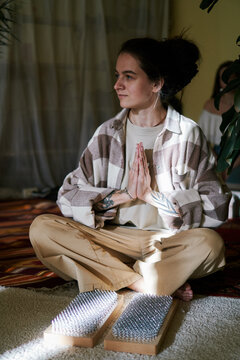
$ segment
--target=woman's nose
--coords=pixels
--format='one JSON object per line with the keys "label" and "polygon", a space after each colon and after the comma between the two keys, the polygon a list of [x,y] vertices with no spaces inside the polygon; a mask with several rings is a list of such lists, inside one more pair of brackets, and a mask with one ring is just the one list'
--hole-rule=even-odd
{"label": "woman's nose", "polygon": [[114,85],[114,89],[117,90],[122,88],[123,86],[123,84],[121,80],[119,79],[121,78],[118,78],[115,83]]}

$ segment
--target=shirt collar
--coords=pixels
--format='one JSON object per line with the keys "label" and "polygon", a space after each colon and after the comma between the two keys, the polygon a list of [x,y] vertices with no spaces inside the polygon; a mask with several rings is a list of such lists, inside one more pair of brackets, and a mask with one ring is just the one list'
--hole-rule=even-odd
{"label": "shirt collar", "polygon": [[114,118],[114,121],[112,125],[112,126],[115,130],[119,130],[124,126],[125,126],[126,121],[129,110],[130,109],[125,109],[121,110]]}
{"label": "shirt collar", "polygon": [[179,134],[181,133],[180,122],[181,117],[180,113],[179,113],[170,106],[168,106],[168,108],[165,123],[165,129],[166,129],[172,132]]}
{"label": "shirt collar", "polygon": [[[175,110],[170,106],[168,106],[167,113],[165,121],[164,128],[172,132],[179,134],[181,133],[180,122],[181,115]],[[113,127],[117,130],[121,129],[125,124],[129,109],[124,109],[118,113],[115,117],[115,119],[113,123]]]}

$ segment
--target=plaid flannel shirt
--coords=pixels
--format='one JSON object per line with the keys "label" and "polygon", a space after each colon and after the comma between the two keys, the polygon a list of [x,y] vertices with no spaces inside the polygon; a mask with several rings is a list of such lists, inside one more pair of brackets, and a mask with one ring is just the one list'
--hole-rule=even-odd
{"label": "plaid flannel shirt", "polygon": [[[215,160],[208,148],[206,139],[198,125],[193,121],[181,115],[169,106],[164,126],[155,142],[153,152],[153,161],[154,171],[159,191],[168,199],[180,215],[178,216],[169,215],[164,206],[158,208],[159,214],[168,225],[170,230],[174,233],[192,228],[203,227],[216,227],[220,225],[227,219],[229,202],[232,195],[226,186],[221,182],[215,171]],[[120,189],[124,172],[125,160],[125,126],[128,110],[124,109],[118,114],[98,127],[83,154],[77,169],[67,175],[59,192],[57,202],[63,215],[88,226],[94,228],[103,227],[105,220],[112,220],[116,215],[117,207],[100,212],[93,211],[93,205],[104,198],[116,189]]]}

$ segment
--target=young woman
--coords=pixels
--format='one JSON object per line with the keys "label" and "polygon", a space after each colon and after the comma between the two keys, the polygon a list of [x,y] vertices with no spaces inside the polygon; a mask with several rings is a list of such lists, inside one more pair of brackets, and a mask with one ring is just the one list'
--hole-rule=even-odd
{"label": "young woman", "polygon": [[160,41],[148,38],[130,39],[122,45],[116,62],[116,82],[114,87],[123,110],[113,118],[102,124],[96,131],[80,159],[79,167],[66,176],[58,196],[58,204],[64,217],[52,215],[42,215],[35,219],[30,230],[30,237],[37,255],[43,263],[66,280],[77,279],[80,292],[96,289],[117,290],[126,287],[139,292],[163,295],[175,295],[186,301],[191,300],[193,294],[187,279],[205,276],[224,267],[224,246],[221,238],[215,231],[207,228],[219,226],[227,218],[229,197],[214,171],[214,158],[208,151],[206,140],[197,124],[166,105],[167,100],[184,87],[197,74],[198,49],[193,43],[181,38],[176,38]]}

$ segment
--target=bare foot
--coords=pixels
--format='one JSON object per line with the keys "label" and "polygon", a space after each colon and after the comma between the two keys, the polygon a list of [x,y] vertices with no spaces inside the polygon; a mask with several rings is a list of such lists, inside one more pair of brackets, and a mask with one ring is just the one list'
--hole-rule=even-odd
{"label": "bare foot", "polygon": [[128,286],[128,288],[134,291],[142,293],[146,293],[146,291],[143,278],[142,278],[138,280],[132,284]]}
{"label": "bare foot", "polygon": [[193,292],[189,283],[186,283],[182,286],[177,290],[176,290],[172,296],[175,297],[176,297],[184,301],[191,301],[193,297]]}
{"label": "bare foot", "polygon": [[[184,301],[191,301],[193,297],[193,292],[189,283],[185,283],[185,284],[175,291],[172,296],[180,299]],[[144,282],[143,277],[132,284],[128,286],[128,288],[134,291],[142,293],[147,293]]]}

